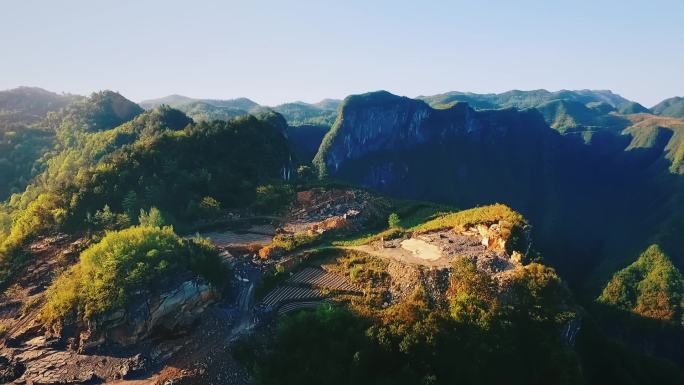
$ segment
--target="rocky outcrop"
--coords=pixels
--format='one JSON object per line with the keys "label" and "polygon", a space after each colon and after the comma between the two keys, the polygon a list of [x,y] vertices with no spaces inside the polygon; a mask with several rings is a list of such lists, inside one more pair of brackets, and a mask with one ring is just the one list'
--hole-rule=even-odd
{"label": "rocky outcrop", "polygon": [[530,226],[516,227],[511,230],[504,228],[500,222],[491,224],[481,223],[467,229],[463,233],[467,235],[474,235],[481,239],[481,244],[491,251],[500,254],[510,254],[511,258],[519,262],[528,254],[532,246],[530,230]]}
{"label": "rocky outcrop", "polygon": [[108,343],[113,343],[123,346],[129,346],[148,338],[154,331],[178,332],[196,322],[205,309],[217,299],[217,292],[208,283],[197,280],[188,280],[174,288],[157,295],[153,295],[145,299],[149,294],[139,293],[141,301],[136,303],[124,310],[119,310],[108,313],[91,321],[80,333],[78,345],[81,351],[93,349]]}
{"label": "rocky outcrop", "polygon": [[46,340],[42,336],[29,341],[22,348],[12,349],[3,349],[0,353],[0,382],[4,383],[39,384],[83,384],[100,383],[104,380],[114,380],[128,378],[141,373],[148,367],[148,361],[140,353],[129,357],[124,355],[109,356],[105,355],[85,355],[74,352],[56,349]]}

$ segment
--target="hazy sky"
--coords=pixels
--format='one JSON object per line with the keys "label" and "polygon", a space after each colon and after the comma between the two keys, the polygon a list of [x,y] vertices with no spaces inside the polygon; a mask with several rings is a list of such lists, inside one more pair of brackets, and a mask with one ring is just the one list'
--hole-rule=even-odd
{"label": "hazy sky", "polygon": [[340,98],[349,94],[381,89],[409,96],[456,90],[478,92],[500,92],[512,89],[610,89],[649,107],[667,97],[684,94],[684,0],[636,1],[625,0],[453,1],[296,0],[193,1],[98,0],[68,1],[0,0],[0,90],[28,84],[59,92],[84,94],[101,89],[113,89],[136,101],[176,93],[195,97],[230,98],[245,96],[265,105],[297,100],[313,102],[326,97]]}

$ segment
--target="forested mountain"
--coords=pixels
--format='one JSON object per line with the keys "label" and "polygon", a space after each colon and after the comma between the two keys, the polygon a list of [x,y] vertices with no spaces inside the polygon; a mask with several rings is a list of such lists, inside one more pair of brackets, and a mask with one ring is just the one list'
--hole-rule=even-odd
{"label": "forested mountain", "polygon": [[58,110],[77,100],[78,96],[56,94],[39,88],[27,87],[21,87],[14,89],[0,92],[0,199],[4,199],[11,193],[21,191],[42,167],[40,160],[54,145],[54,130],[39,123],[50,113]]}
{"label": "forested mountain", "polygon": [[316,125],[325,127],[329,127],[333,124],[336,117],[340,101],[331,99],[327,99],[323,101],[315,104],[310,104],[302,102],[287,103],[273,107],[273,109],[284,116],[290,125],[297,126],[306,124],[309,125]]}
{"label": "forested mountain", "polygon": [[199,102],[211,105],[217,107],[229,108],[247,111],[260,106],[256,103],[248,98],[242,98],[222,100],[218,99],[200,99],[192,98],[180,95],[171,95],[157,99],[146,100],[139,103],[141,107],[148,109],[158,107],[162,105],[166,105],[177,108],[190,103]]}
{"label": "forested mountain", "polygon": [[451,93],[414,99],[380,91],[312,104],[298,102],[265,108],[247,99],[222,100],[192,99],[177,95],[137,104],[112,91],[101,91],[86,97],[63,96],[21,88],[23,97],[4,104],[21,125],[6,126],[1,144],[9,155],[0,162],[0,176],[9,175],[0,209],[0,379],[48,383],[102,381],[170,373],[192,383],[209,383],[230,377],[266,384],[322,383],[395,384],[506,383],[525,384],[682,383],[684,289],[681,270],[684,266],[684,121],[645,108],[608,91],[513,91],[501,94]]}
{"label": "forested mountain", "polygon": [[212,99],[197,99],[179,95],[170,95],[162,98],[142,101],[140,104],[144,109],[150,109],[158,107],[162,105],[167,105],[182,111],[192,118],[197,121],[228,120],[236,117],[245,116],[261,107],[258,104],[247,98],[241,98],[224,100]]}
{"label": "forested mountain", "polygon": [[[15,261],[23,243],[35,235],[64,226],[75,229],[119,227],[123,223],[135,223],[139,209],[149,209],[153,204],[178,219],[191,220],[199,213],[198,208],[204,203],[227,207],[247,204],[255,199],[255,183],[280,176],[290,165],[290,150],[280,126],[273,126],[266,114],[261,121],[253,117],[195,125],[181,112],[165,106],[145,112],[139,107],[116,93],[106,91],[97,93],[50,116],[47,122],[57,134],[56,154],[47,161],[47,166],[22,193],[12,197],[0,214],[13,219],[3,221],[1,248],[3,279],[17,267]],[[98,213],[108,212],[107,219],[98,219]]]}
{"label": "forested mountain", "polygon": [[44,129],[18,126],[0,128],[0,199],[6,199],[11,193],[20,192],[38,172],[41,166],[39,159],[53,148],[54,142],[54,132]]}
{"label": "forested mountain", "polygon": [[11,124],[28,125],[42,120],[49,112],[59,110],[78,98],[77,96],[71,95],[62,95],[47,91],[43,89],[34,87],[20,87],[13,89],[4,91],[0,91],[0,127],[6,127]]}
{"label": "forested mountain", "polygon": [[340,101],[333,99],[326,99],[318,103],[312,104],[301,102],[286,103],[273,107],[261,106],[251,100],[244,98],[227,100],[195,99],[179,95],[171,95],[166,97],[141,102],[141,106],[148,109],[164,105],[168,105],[183,112],[196,121],[229,120],[251,114],[255,115],[272,112],[276,112],[284,117],[288,125],[287,134],[294,147],[297,157],[304,162],[310,162],[317,151],[323,137],[335,120]]}
{"label": "forested mountain", "polygon": [[[637,103],[626,99],[621,96],[606,90],[580,90],[576,91],[564,90],[553,92],[544,90],[524,91],[514,90],[499,94],[480,94],[457,92],[451,92],[430,96],[421,96],[417,98],[426,102],[434,108],[446,108],[458,102],[468,103],[473,109],[497,109],[514,107],[519,109],[536,108],[542,112],[548,124],[562,132],[569,131],[577,131],[581,127],[590,131],[596,127],[603,128],[607,126],[619,129],[624,128],[625,124],[620,125],[619,119],[607,115],[611,112],[622,114],[649,113],[651,111]],[[595,121],[599,119],[605,121]]]}
{"label": "forested mountain", "polygon": [[625,310],[632,311],[645,317],[673,322],[684,326],[684,278],[679,270],[672,263],[668,256],[656,245],[652,245],[642,253],[634,263],[616,273],[604,289],[600,296],[599,301],[613,305]]}

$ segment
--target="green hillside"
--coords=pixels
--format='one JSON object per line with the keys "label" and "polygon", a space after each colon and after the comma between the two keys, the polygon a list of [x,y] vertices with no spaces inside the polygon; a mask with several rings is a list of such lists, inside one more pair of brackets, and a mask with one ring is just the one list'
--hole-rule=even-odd
{"label": "green hillside", "polygon": [[294,126],[307,125],[314,125],[331,127],[337,115],[337,109],[340,102],[332,99],[328,99],[316,104],[310,104],[302,102],[289,103],[283,104],[273,107],[273,109],[284,116],[290,125]]}
{"label": "green hillside", "polygon": [[41,160],[55,146],[55,134],[54,130],[41,124],[48,114],[59,110],[80,98],[76,96],[56,94],[39,88],[27,87],[21,87],[14,89],[0,92],[0,199],[5,200],[10,194],[22,191],[30,181],[44,166]]}
{"label": "green hillside", "polygon": [[668,321],[684,325],[684,278],[681,273],[672,263],[668,256],[656,245],[652,245],[640,255],[634,263],[616,273],[606,286],[598,299],[601,302],[613,305],[625,310],[631,311],[645,317]]}
{"label": "green hillside", "polygon": [[656,105],[651,109],[655,114],[665,116],[677,118],[684,118],[684,97],[674,97],[665,100]]}
{"label": "green hillside", "polygon": [[44,118],[49,112],[56,111],[66,106],[80,97],[72,95],[66,95],[53,93],[40,88],[32,87],[21,87],[4,91],[0,91],[0,126],[5,128],[12,124],[27,125],[38,122]]}

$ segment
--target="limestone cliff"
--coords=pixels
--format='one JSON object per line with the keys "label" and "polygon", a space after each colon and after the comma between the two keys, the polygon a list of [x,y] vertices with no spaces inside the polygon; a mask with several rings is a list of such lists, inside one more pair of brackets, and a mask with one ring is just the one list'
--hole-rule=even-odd
{"label": "limestone cliff", "polygon": [[337,121],[325,138],[314,161],[321,173],[333,176],[341,172],[347,162],[385,151],[399,151],[413,148],[422,145],[450,145],[456,142],[466,142],[479,143],[507,136],[521,130],[545,128],[545,124],[541,115],[535,110],[518,111],[510,109],[491,111],[475,111],[463,102],[446,109],[434,109],[423,101],[393,95],[384,91],[366,94],[348,97],[342,105]]}

